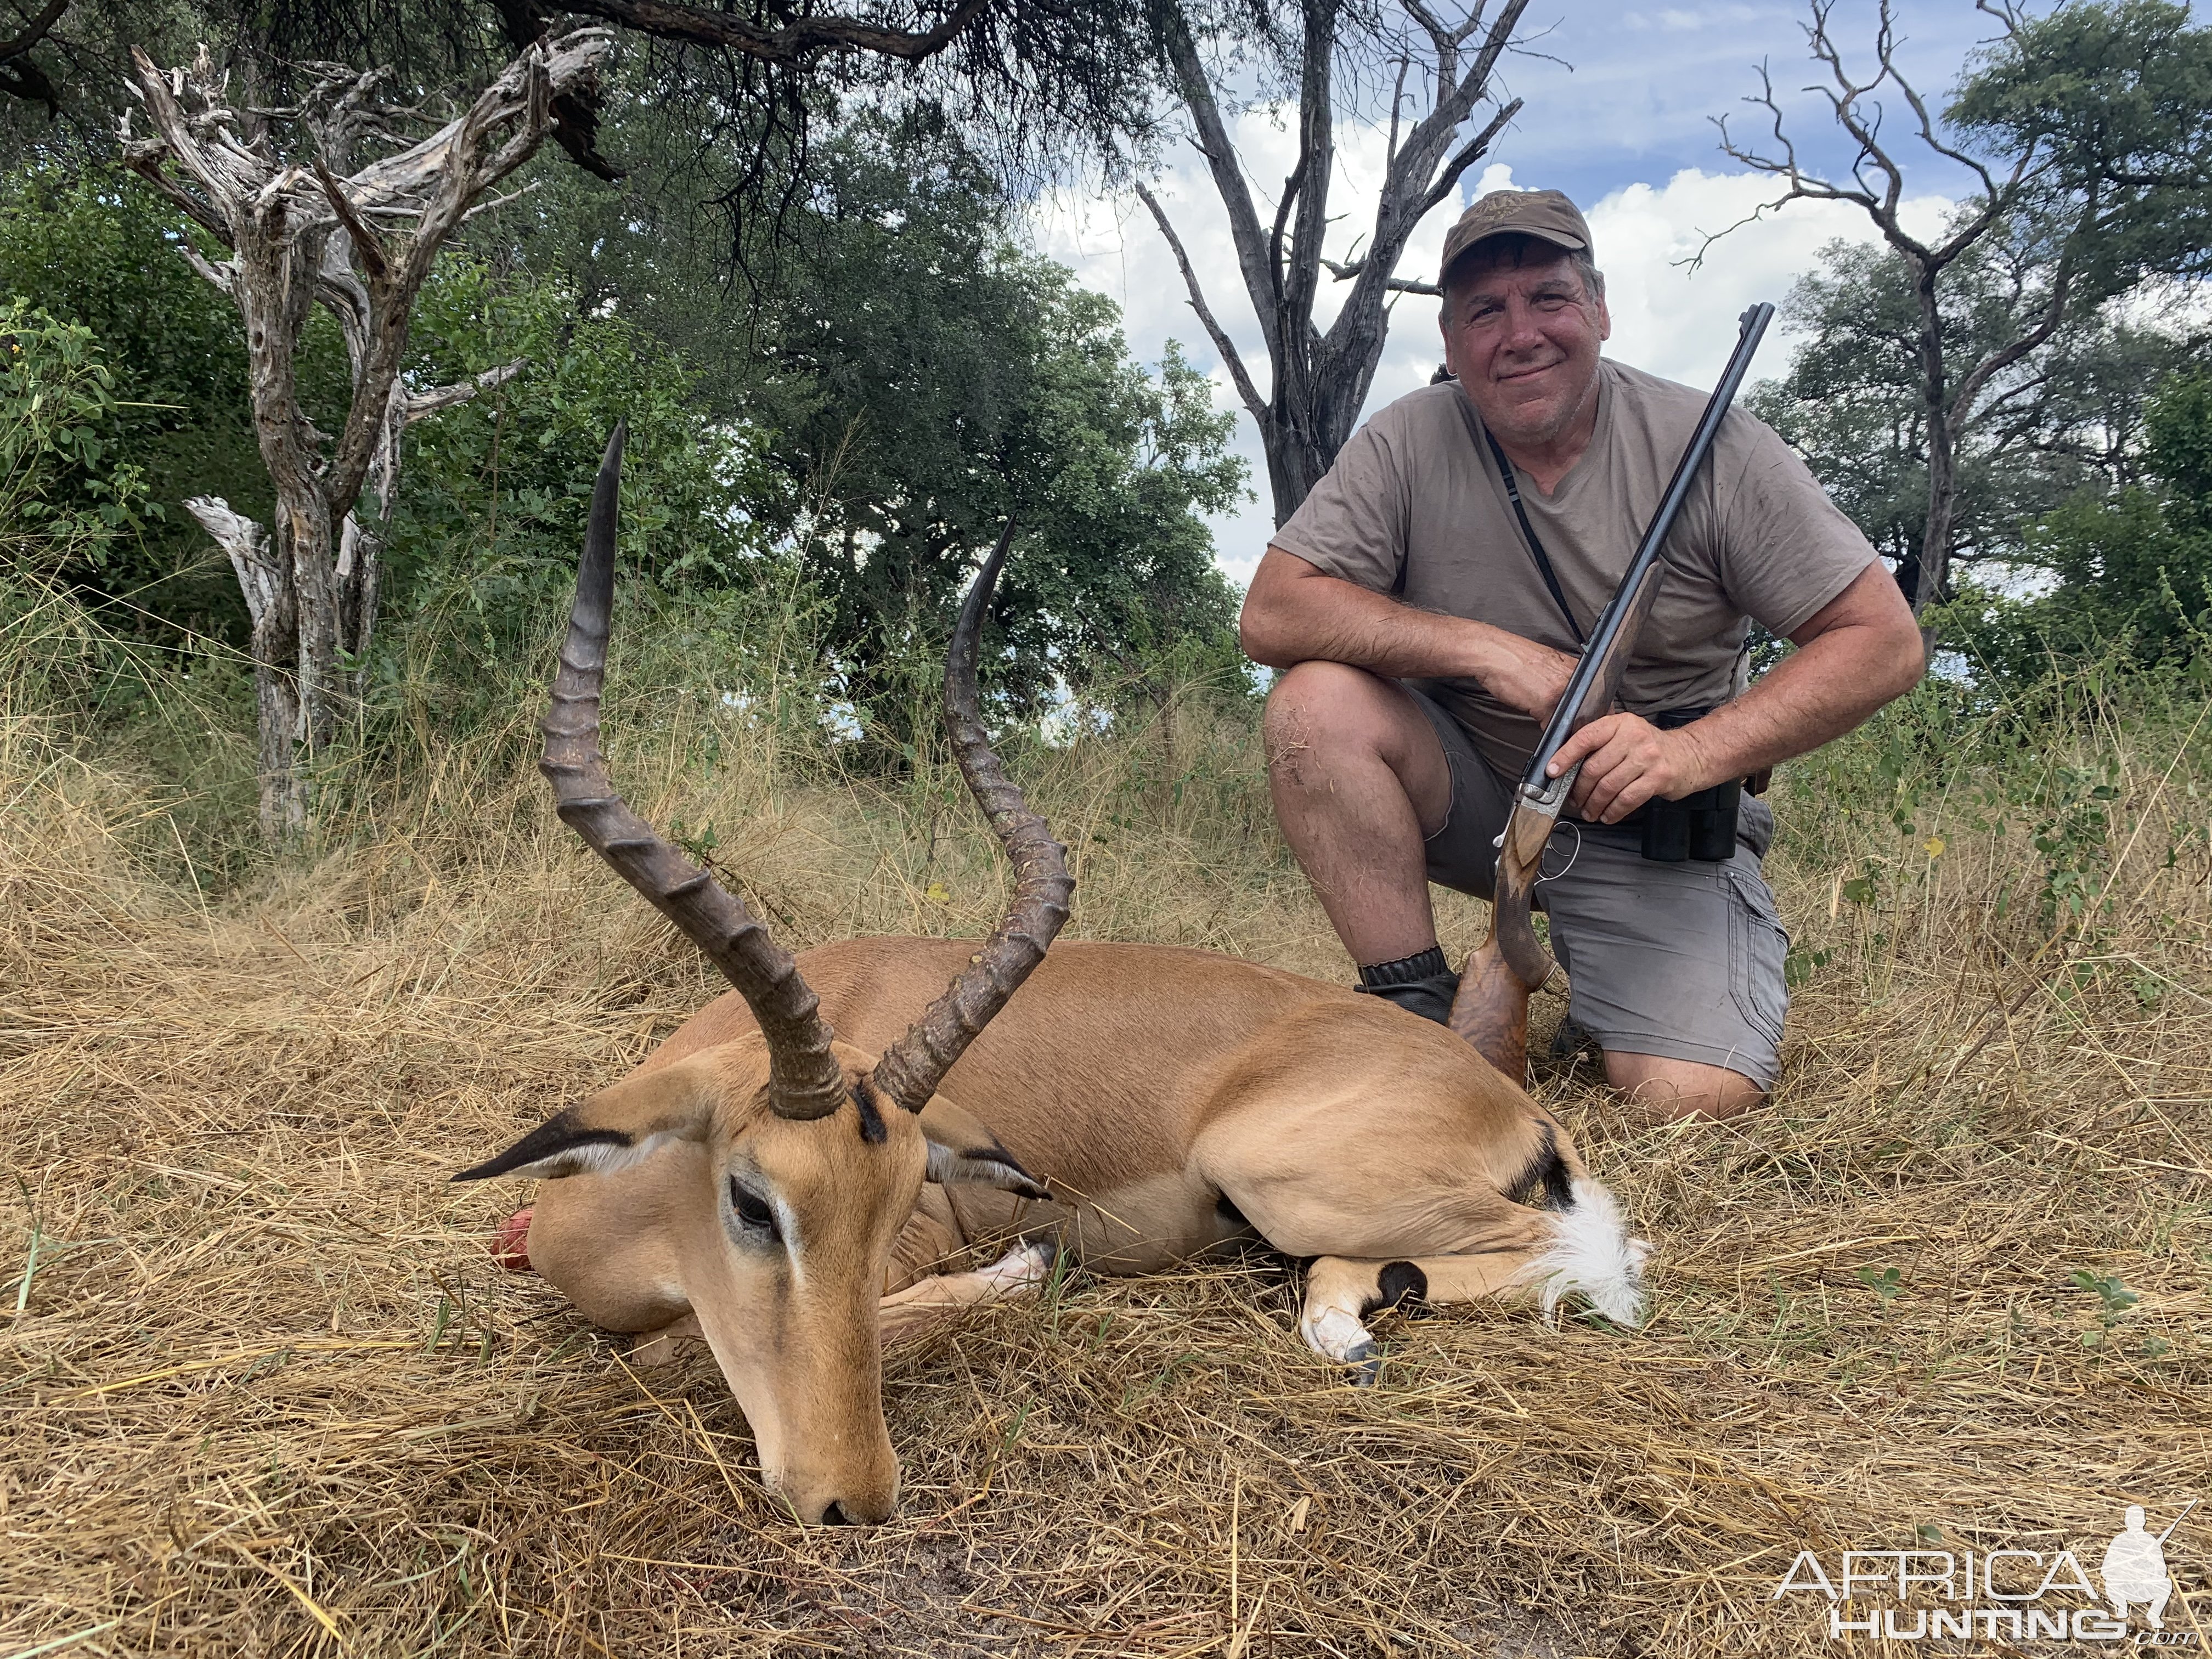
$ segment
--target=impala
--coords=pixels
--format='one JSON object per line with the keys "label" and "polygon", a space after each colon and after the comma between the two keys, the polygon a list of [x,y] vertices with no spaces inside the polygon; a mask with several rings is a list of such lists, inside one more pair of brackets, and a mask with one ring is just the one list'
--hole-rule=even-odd
{"label": "impala", "polygon": [[[879,1522],[895,1510],[899,1473],[881,1410],[881,1340],[956,1306],[1034,1289],[1058,1250],[1096,1271],[1136,1273],[1251,1240],[1310,1261],[1300,1331],[1313,1350],[1371,1382],[1379,1364],[1366,1316],[1400,1301],[1528,1297],[1550,1313],[1572,1292],[1620,1324],[1641,1322],[1644,1253],[1558,1123],[1448,1030],[1348,990],[1213,953],[1136,944],[1052,943],[1073,890],[1061,849],[1004,773],[981,726],[975,677],[979,624],[1009,544],[1003,538],[967,594],[947,660],[945,718],[957,761],[1016,870],[1015,895],[1000,927],[983,944],[914,938],[854,939],[790,957],[732,896],[632,812],[611,788],[596,743],[611,600],[622,432],[618,428],[599,476],[542,760],[564,820],[707,954],[737,988],[691,1018],[629,1077],[564,1110],[460,1179],[544,1177],[526,1232],[528,1261],[592,1321],[665,1356],[674,1338],[703,1338],[754,1432],[765,1478],[806,1521]],[[978,1272],[940,1272],[977,1243],[1014,1241],[1004,1260]]]}

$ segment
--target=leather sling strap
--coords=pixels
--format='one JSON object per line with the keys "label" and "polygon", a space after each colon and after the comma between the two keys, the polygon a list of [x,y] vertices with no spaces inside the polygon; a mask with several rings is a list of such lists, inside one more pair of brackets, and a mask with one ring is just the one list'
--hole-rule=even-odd
{"label": "leather sling strap", "polygon": [[1550,560],[1528,516],[1511,465],[1494,436],[1486,428],[1483,432],[1530,553],[1547,589],[1560,612],[1577,647],[1586,644],[1586,636],[1572,613]]}

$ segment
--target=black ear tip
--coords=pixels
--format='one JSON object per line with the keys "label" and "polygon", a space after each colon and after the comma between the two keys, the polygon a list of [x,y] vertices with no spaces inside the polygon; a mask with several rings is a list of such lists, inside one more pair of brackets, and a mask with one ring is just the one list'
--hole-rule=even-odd
{"label": "black ear tip", "polygon": [[448,1178],[449,1183],[464,1182],[471,1182],[489,1178],[493,1172],[489,1165],[478,1165],[451,1175]]}

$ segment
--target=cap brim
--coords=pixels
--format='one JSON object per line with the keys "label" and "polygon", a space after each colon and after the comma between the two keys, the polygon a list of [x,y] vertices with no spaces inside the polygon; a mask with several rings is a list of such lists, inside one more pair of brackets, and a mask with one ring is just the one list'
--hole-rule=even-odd
{"label": "cap brim", "polygon": [[1439,269],[1440,284],[1453,267],[1486,242],[1505,235],[1520,235],[1540,241],[1570,253],[1587,252],[1589,244],[1567,233],[1517,226],[1504,226],[1487,231],[1450,254]]}

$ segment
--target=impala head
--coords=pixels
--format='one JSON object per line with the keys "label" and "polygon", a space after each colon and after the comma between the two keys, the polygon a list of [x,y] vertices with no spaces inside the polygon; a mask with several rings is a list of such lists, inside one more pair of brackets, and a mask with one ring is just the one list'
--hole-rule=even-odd
{"label": "impala head", "polygon": [[617,428],[600,471],[541,761],[564,821],[706,952],[745,998],[760,1031],[620,1083],[556,1115],[505,1152],[455,1179],[613,1173],[657,1156],[683,1158],[681,1178],[654,1186],[671,1300],[688,1303],[755,1434],[765,1477],[805,1521],[880,1522],[896,1507],[898,1473],[881,1413],[878,1308],[891,1243],[927,1179],[981,1182],[1037,1199],[1048,1194],[980,1125],[934,1093],[938,1081],[1040,960],[1065,917],[1071,884],[1061,853],[989,750],[978,710],[975,663],[981,615],[1010,544],[1011,526],[979,574],[962,611],[945,672],[945,719],[957,763],[1017,868],[1016,896],[998,930],[905,1035],[878,1058],[835,1040],[794,963],[735,898],[629,810],[611,786],[596,741],[610,617],[623,428]]}

